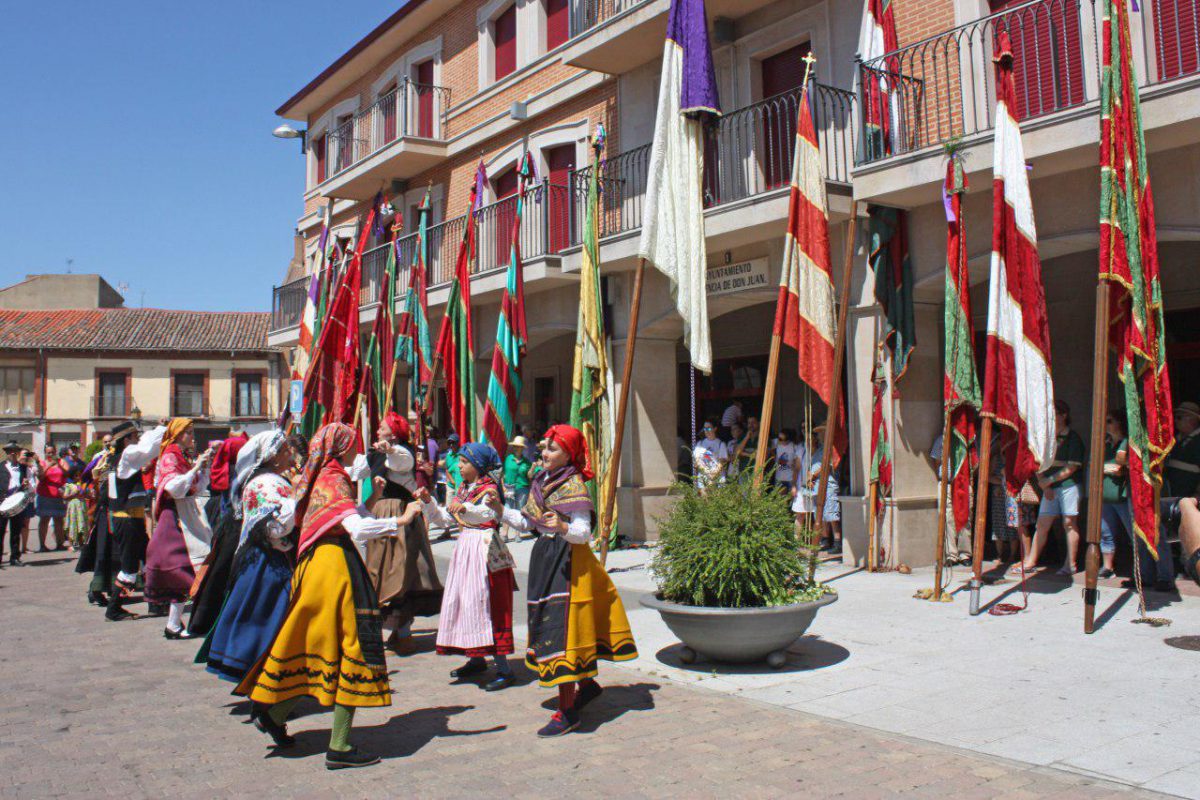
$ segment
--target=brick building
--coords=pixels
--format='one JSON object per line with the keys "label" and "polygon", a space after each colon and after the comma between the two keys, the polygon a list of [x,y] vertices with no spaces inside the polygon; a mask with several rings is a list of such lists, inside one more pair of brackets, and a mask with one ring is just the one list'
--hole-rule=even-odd
{"label": "brick building", "polygon": [[[695,391],[666,282],[648,270],[619,498],[626,531],[650,537],[690,434],[693,395],[699,416],[715,414],[736,398],[752,411],[760,402],[785,226],[793,128],[806,53],[817,56],[812,99],[827,179],[832,251],[840,261],[852,198],[909,209],[909,239],[918,282],[918,346],[891,417],[897,464],[896,492],[885,521],[892,554],[913,565],[930,562],[937,476],[926,454],[939,429],[944,221],[939,192],[946,141],[961,138],[972,183],[966,208],[977,330],[983,329],[991,216],[992,40],[999,26],[1012,30],[1018,49],[1018,83],[1050,308],[1055,378],[1082,431],[1087,424],[1091,310],[1077,289],[1094,281],[1098,232],[1098,0],[892,0],[900,48],[887,61],[896,84],[890,153],[870,152],[854,94],[857,74],[883,68],[855,60],[864,5],[856,0],[706,0],[723,117],[709,137],[705,189],[709,268],[737,265],[764,280],[734,291],[710,285],[714,372],[697,378]],[[475,164],[482,158],[488,174],[473,295],[481,387],[486,381],[507,252],[503,221],[512,208],[512,171],[524,150],[532,152],[542,186],[527,208],[522,236],[530,311],[531,347],[519,417],[538,426],[566,415],[576,311],[582,191],[588,172],[587,136],[603,121],[609,134],[603,178],[601,259],[616,363],[621,363],[669,0],[410,0],[277,110],[307,128],[305,211],[298,224],[307,269],[315,263],[322,208],[331,202],[335,235],[352,236],[365,202],[382,189],[409,218],[429,185],[437,224],[430,235],[431,323],[439,324]],[[1199,0],[1146,0],[1134,24],[1159,223],[1174,382],[1188,398],[1200,394],[1186,367],[1200,335],[1187,312],[1195,306],[1200,160]],[[844,509],[848,560],[861,560],[865,543],[864,487],[872,357],[880,326],[861,241],[855,242],[848,369],[851,449]],[[271,343],[293,346],[305,287],[303,278],[275,289]],[[775,427],[799,427],[807,413],[824,415],[790,370],[783,370]],[[367,254],[362,323],[373,319],[386,246]]]}

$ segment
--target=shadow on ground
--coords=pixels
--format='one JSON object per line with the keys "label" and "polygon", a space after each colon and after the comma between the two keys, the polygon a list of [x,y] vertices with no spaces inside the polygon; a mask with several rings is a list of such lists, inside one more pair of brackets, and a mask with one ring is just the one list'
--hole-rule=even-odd
{"label": "shadow on ground", "polygon": [[681,657],[684,646],[679,642],[661,649],[656,654],[657,661],[665,665],[688,671],[708,673],[714,675],[764,675],[812,671],[835,665],[847,659],[851,653],[844,647],[814,635],[807,635],[800,638],[787,648],[787,660],[784,666],[774,670],[763,661],[741,664],[723,663],[710,660],[701,653],[693,664],[684,663]]}

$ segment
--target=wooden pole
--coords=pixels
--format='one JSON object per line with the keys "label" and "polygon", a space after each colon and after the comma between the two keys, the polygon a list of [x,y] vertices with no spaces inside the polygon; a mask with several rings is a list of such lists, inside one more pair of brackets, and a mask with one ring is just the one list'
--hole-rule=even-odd
{"label": "wooden pole", "polygon": [[610,457],[608,477],[604,482],[604,494],[601,505],[600,527],[601,539],[600,559],[602,566],[606,563],[616,495],[626,418],[629,399],[644,279],[645,259],[640,257],[635,271],[626,341],[622,379],[615,424],[613,449]]}
{"label": "wooden pole", "polygon": [[[947,408],[944,412],[944,422],[942,444],[942,456],[940,468],[939,485],[940,504],[935,547],[935,570],[932,600],[936,602],[941,599],[945,550],[946,528],[948,519],[949,477],[950,462],[951,414]],[[977,498],[977,503],[986,503],[986,498]]]}
{"label": "wooden pole", "polygon": [[[980,438],[980,458],[977,485],[973,543],[973,574],[970,587],[971,592],[969,614],[976,615],[980,612],[979,597],[982,581],[982,564],[986,518],[991,456],[991,445],[993,430],[993,417],[983,416]],[[944,451],[947,445],[943,442]]]}
{"label": "wooden pole", "polygon": [[842,374],[845,362],[846,331],[858,208],[858,200],[852,202],[844,250],[844,262],[834,349],[834,366],[830,402],[828,408],[821,466],[819,474],[814,517],[819,525],[823,524],[823,511],[826,498],[828,478],[831,466],[831,445],[837,441],[843,386]]}
{"label": "wooden pole", "polygon": [[867,568],[870,573],[876,570],[878,542],[876,528],[878,523],[876,506],[878,499],[878,481],[871,481],[869,488],[868,508],[869,520],[868,537]]}
{"label": "wooden pole", "polygon": [[1106,281],[1100,280],[1096,288],[1095,351],[1092,394],[1093,398],[1089,458],[1084,603],[1084,633],[1091,634],[1094,630],[1094,618],[1097,599],[1097,580],[1101,557],[1099,548],[1102,507],[1102,489],[1104,458],[1104,426],[1108,402],[1108,383],[1110,292]]}

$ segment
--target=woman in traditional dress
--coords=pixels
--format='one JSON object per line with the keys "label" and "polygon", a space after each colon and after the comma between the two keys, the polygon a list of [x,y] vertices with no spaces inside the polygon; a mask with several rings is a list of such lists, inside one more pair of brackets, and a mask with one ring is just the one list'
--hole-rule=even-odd
{"label": "woman in traditional dress", "polygon": [[292,484],[280,474],[291,466],[294,455],[284,433],[277,429],[254,435],[241,449],[236,464],[236,475],[231,488],[240,493],[239,502],[241,526],[234,539],[236,554],[231,572],[230,589],[211,632],[196,657],[196,663],[205,664],[207,670],[226,680],[239,682],[270,645],[287,612],[293,568],[295,505]]}
{"label": "woman in traditional dress", "polygon": [[[423,518],[417,517],[395,536],[373,539],[366,545],[366,566],[380,603],[385,646],[402,655],[413,654],[417,649],[411,633],[411,624],[416,616],[430,617],[439,613],[443,593]],[[357,456],[349,472],[352,479],[373,481],[373,492],[367,506],[373,516],[386,518],[402,515],[406,507],[416,499],[417,486],[414,454],[409,443],[410,427],[406,418],[389,411],[379,425],[376,442],[369,454]]]}
{"label": "woman in traditional dress", "polygon": [[185,453],[194,447],[193,421],[186,418],[172,418],[166,427],[155,472],[155,527],[146,549],[145,580],[145,598],[148,603],[170,603],[164,637],[170,640],[192,638],[183,625],[182,616],[195,575],[192,553],[198,545],[189,546],[188,538],[206,543],[212,534],[205,530],[202,515],[194,499],[207,485],[209,464],[213,454],[213,447],[207,450],[192,464]]}
{"label": "woman in traditional dress", "polygon": [[494,504],[502,508],[500,488],[489,473],[501,467],[495,449],[483,443],[468,443],[457,453],[462,481],[444,508],[433,502],[427,492],[422,493],[426,522],[445,528],[457,525],[461,527],[448,570],[442,602],[436,648],[438,655],[465,655],[470,660],[449,674],[456,680],[483,673],[487,668],[486,656],[492,657],[497,675],[485,687],[488,692],[509,687],[515,679],[505,656],[515,651],[512,628],[513,595],[516,590],[513,561],[499,534],[500,512]]}
{"label": "woman in traditional dress", "polygon": [[325,763],[328,769],[367,766],[380,760],[348,744],[355,708],[389,706],[391,699],[377,603],[360,551],[371,537],[392,535],[420,512],[420,504],[413,503],[399,519],[375,519],[355,503],[354,488],[345,468],[354,459],[355,429],[338,422],[320,428],[310,443],[308,460],[295,489],[296,518],[302,520],[298,556],[287,613],[268,650],[246,674],[234,693],[270,707],[257,715],[255,724],[283,748],[294,743],[284,727],[289,713],[301,696],[313,696],[322,706],[334,706],[334,719]]}
{"label": "woman in traditional dress", "polygon": [[227,594],[234,557],[238,547],[242,525],[242,512],[236,489],[236,465],[240,452],[249,439],[244,433],[228,437],[221,442],[213,456],[210,486],[210,500],[205,504],[204,513],[212,531],[211,547],[191,591],[193,606],[187,632],[192,636],[204,636],[211,630]]}
{"label": "woman in traditional dress", "polygon": [[555,425],[546,433],[542,459],[544,469],[535,476],[524,512],[503,510],[503,522],[523,533],[535,531],[542,534],[532,549],[528,589],[528,635],[527,666],[538,673],[540,685],[559,689],[559,709],[537,735],[544,738],[569,733],[579,725],[581,709],[603,692],[596,680],[599,659],[622,661],[636,659],[637,650],[623,604],[609,576],[589,547],[595,523],[594,508],[586,483],[594,477],[588,462],[587,444],[581,431],[566,425]]}

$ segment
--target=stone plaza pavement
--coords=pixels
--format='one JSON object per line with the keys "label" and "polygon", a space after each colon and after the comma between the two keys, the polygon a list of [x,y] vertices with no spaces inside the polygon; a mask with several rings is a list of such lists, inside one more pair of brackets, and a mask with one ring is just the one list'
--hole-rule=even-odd
{"label": "stone plaza pavement", "polygon": [[[851,634],[833,635],[834,614],[819,623],[824,638],[796,646],[800,672],[762,674],[702,670],[687,673],[695,686],[683,686],[655,656],[661,639],[650,633],[643,611],[633,611],[643,650],[635,669],[606,667],[601,676],[609,691],[589,709],[581,731],[558,740],[538,741],[533,732],[546,720],[549,692],[539,689],[522,670],[521,686],[489,695],[474,684],[451,685],[445,673],[456,663],[428,652],[391,659],[394,706],[359,712],[353,739],[385,757],[382,764],[359,771],[327,772],[321,763],[331,717],[304,704],[290,726],[300,742],[294,751],[272,753],[264,736],[243,723],[242,709],[224,684],[191,663],[197,642],[167,642],[161,637],[162,618],[110,623],[84,601],[85,581],[62,554],[29,555],[25,569],[0,569],[0,666],[6,687],[0,707],[0,798],[86,797],[331,797],[405,796],[439,797],[556,795],[630,797],[923,797],[996,798],[1144,797],[1152,794],[1101,780],[831,719],[828,704],[815,714],[782,706],[750,688],[792,675],[834,684],[862,647]],[[943,653],[947,667],[966,677],[989,657],[987,652]],[[1014,685],[1035,676],[1045,659],[1034,646],[1026,663],[1012,664]],[[1012,705],[1032,729],[1052,725],[1045,708]],[[934,704],[914,709],[911,716],[937,728],[945,708]],[[976,699],[983,708],[1005,700],[1004,687],[995,686]],[[420,621],[417,633],[426,650],[432,647],[431,621]],[[729,686],[747,686],[734,697]],[[1053,698],[1065,692],[1046,687]]]}

